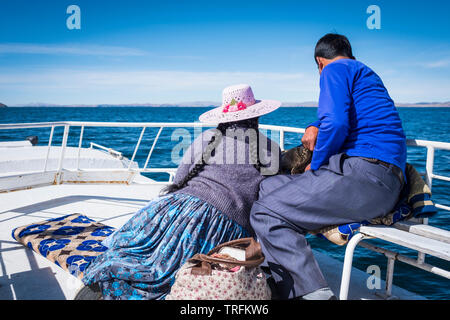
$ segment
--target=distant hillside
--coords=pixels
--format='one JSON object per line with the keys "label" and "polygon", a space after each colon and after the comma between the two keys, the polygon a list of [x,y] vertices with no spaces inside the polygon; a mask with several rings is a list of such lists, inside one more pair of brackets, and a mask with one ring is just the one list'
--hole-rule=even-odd
{"label": "distant hillside", "polygon": [[[408,103],[395,103],[396,107],[450,107],[450,101],[446,102],[430,102]],[[317,107],[319,103],[315,102],[301,102],[297,103],[293,102],[287,102],[282,104],[282,107]]]}
{"label": "distant hillside", "polygon": [[448,102],[428,102],[410,103],[396,103],[396,106],[399,107],[450,107],[450,101]]}
{"label": "distant hillside", "polygon": [[8,106],[4,105],[6,104],[0,103],[0,108],[4,107],[5,108]]}
{"label": "distant hillside", "polygon": [[306,102],[283,102],[281,106],[284,107],[300,107],[298,106],[305,107],[317,107],[318,105],[318,103],[313,101],[308,101]]}
{"label": "distant hillside", "polygon": [[120,105],[114,104],[104,104],[96,105],[96,107],[116,107],[120,106],[127,107],[215,107],[220,105],[220,103],[218,102],[204,101],[197,101],[193,102],[189,102],[171,103],[156,104],[154,103],[147,103],[125,104]]}
{"label": "distant hillside", "polygon": [[[221,102],[205,101],[193,101],[191,102],[167,103],[158,104],[154,103],[111,104],[73,105],[63,105],[44,103],[34,103],[10,106],[11,107],[80,107],[78,108],[86,107],[211,107],[209,108],[220,106]],[[450,101],[445,102],[430,102],[408,103],[396,103],[396,107],[450,107]],[[318,103],[314,101],[307,101],[305,102],[286,102],[282,103],[282,107],[317,107]],[[6,105],[0,103],[0,107],[6,107]]]}

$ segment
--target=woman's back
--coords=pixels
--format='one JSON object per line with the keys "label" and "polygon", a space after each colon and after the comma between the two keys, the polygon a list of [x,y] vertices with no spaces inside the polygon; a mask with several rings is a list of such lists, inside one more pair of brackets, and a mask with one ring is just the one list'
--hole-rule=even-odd
{"label": "woman's back", "polygon": [[[257,130],[250,128],[239,128],[235,129],[229,129],[222,133],[216,129],[207,130],[197,138],[187,151],[177,171],[174,183],[179,183],[191,173],[192,177],[189,177],[185,185],[176,192],[195,196],[211,204],[223,213],[250,231],[249,215],[253,202],[257,200],[260,183],[266,175],[273,175],[278,173],[280,158],[280,150],[278,144],[269,139]],[[196,164],[201,163],[202,155],[206,163],[201,169],[192,174]],[[205,151],[211,141],[216,142],[216,147],[210,152],[206,151],[207,155],[205,160]],[[259,158],[257,155],[258,145],[259,147]]]}

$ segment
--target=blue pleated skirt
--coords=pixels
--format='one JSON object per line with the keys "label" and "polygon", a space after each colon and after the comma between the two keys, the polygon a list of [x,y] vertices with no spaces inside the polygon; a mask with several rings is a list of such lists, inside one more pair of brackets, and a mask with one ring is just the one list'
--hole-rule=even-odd
{"label": "blue pleated skirt", "polygon": [[163,299],[168,294],[175,279],[175,274],[182,265],[196,253],[206,253],[219,244],[236,239],[250,236],[248,231],[206,202],[193,196],[181,194],[171,194],[151,200],[146,206],[138,211],[126,224],[111,235],[103,242],[108,248],[106,252],[96,258],[85,271],[82,281],[87,285],[98,283],[106,300],[115,299],[127,300],[144,299]]}

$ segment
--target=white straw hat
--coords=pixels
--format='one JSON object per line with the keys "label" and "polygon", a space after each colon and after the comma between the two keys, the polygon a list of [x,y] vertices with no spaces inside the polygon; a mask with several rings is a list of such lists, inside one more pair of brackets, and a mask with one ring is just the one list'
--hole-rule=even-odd
{"label": "white straw hat", "polygon": [[204,123],[214,124],[238,121],[258,117],[271,112],[275,110],[281,106],[281,102],[272,100],[255,100],[253,92],[250,86],[245,84],[231,86],[224,89],[222,95],[222,106],[215,108],[204,113],[199,118],[199,120]]}

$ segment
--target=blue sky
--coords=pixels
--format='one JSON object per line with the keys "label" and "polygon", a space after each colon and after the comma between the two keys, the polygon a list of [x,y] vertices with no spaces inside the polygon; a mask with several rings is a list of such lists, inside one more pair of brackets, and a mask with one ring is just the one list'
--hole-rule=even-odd
{"label": "blue sky", "polygon": [[[351,42],[355,57],[370,66],[381,76],[393,99],[398,102],[450,101],[450,35],[450,1],[325,1],[277,0],[242,1],[192,0],[149,1],[57,0],[0,0],[0,101],[8,105],[16,105],[39,102],[60,104],[143,103],[172,103],[190,101],[220,101],[222,88],[239,83],[249,83],[253,88],[257,98],[276,99],[286,102],[317,101],[319,92],[318,84],[319,76],[313,58],[314,43],[325,33],[336,32],[347,35]],[[66,25],[67,7],[74,4],[81,8],[81,30],[69,30]],[[381,29],[369,30],[365,21],[371,16],[365,10],[371,5],[378,5],[381,11]]]}

